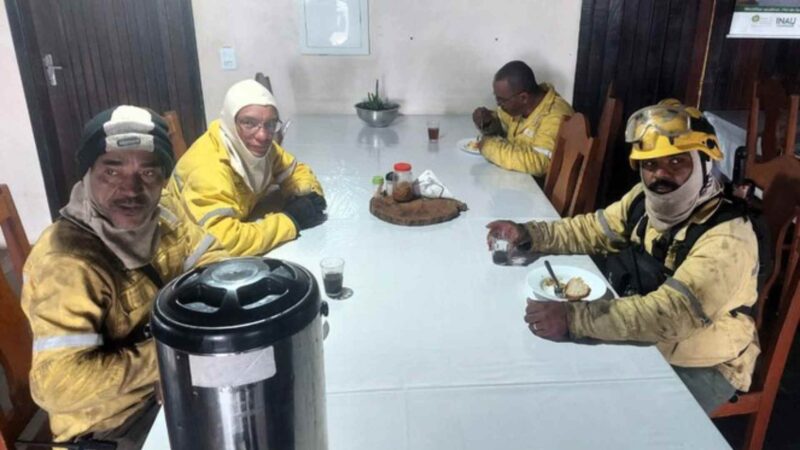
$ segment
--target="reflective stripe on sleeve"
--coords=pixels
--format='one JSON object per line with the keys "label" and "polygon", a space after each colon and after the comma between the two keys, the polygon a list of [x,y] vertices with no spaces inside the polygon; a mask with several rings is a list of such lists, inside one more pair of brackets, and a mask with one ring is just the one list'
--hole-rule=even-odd
{"label": "reflective stripe on sleeve", "polygon": [[533,147],[534,150],[539,153],[547,157],[548,158],[552,159],[552,152],[549,150],[545,148],[539,147]]}
{"label": "reflective stripe on sleeve", "polygon": [[188,256],[183,265],[183,270],[186,271],[193,267],[204,253],[208,250],[215,241],[215,238],[209,234],[205,234],[203,238],[193,252]]}
{"label": "reflective stripe on sleeve", "polygon": [[620,235],[612,230],[604,214],[604,210],[599,208],[596,212],[597,218],[605,235],[614,243],[625,243],[625,239]]}
{"label": "reflective stripe on sleeve", "polygon": [[178,188],[178,191],[181,192],[183,191],[184,183],[182,179],[180,177],[176,172],[173,172],[173,177],[175,181]]}
{"label": "reflective stripe on sleeve", "polygon": [[167,209],[161,206],[160,211],[160,217],[166,221],[173,226],[178,223],[179,220],[177,216]]}
{"label": "reflective stripe on sleeve", "polygon": [[94,347],[102,345],[104,341],[101,334],[87,333],[85,334],[76,334],[38,338],[34,340],[33,347],[34,352],[67,348]]}
{"label": "reflective stripe on sleeve", "polygon": [[218,216],[231,217],[235,217],[235,210],[229,206],[225,208],[220,208],[209,212],[204,215],[198,222],[199,225],[202,226],[209,220],[213,218]]}
{"label": "reflective stripe on sleeve", "polygon": [[689,299],[689,302],[696,316],[701,319],[704,325],[709,325],[711,321],[702,309],[702,305],[698,298],[693,293],[685,284],[671,277],[668,277],[664,284],[672,288]]}

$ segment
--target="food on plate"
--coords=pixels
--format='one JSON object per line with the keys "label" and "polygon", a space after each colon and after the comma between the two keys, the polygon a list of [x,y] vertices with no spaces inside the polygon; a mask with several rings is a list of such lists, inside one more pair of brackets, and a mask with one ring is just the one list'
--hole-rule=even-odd
{"label": "food on plate", "polygon": [[[583,299],[589,296],[591,292],[591,287],[580,277],[571,277],[565,284],[560,278],[559,281],[564,287],[564,292],[565,296],[568,300],[575,301]],[[545,289],[554,287],[556,283],[552,277],[545,277],[541,283],[541,287]]]}
{"label": "food on plate", "polygon": [[473,150],[478,150],[478,141],[474,140],[470,140],[466,145],[468,149]]}
{"label": "food on plate", "polygon": [[568,300],[573,301],[577,301],[585,298],[590,295],[591,291],[591,287],[580,277],[574,277],[569,280],[565,286],[565,295]]}
{"label": "food on plate", "polygon": [[[554,279],[550,277],[547,277],[542,280],[541,287],[547,289],[545,288],[553,287],[557,284],[556,283]],[[563,283],[563,281],[559,280],[559,281]]]}

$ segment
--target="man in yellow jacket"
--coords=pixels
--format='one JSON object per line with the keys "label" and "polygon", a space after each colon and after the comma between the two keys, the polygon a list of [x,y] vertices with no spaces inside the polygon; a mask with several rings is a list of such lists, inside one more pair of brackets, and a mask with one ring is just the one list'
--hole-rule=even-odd
{"label": "man in yellow jacket", "polygon": [[473,121],[484,136],[477,144],[484,158],[505,169],[532,174],[538,178],[547,175],[559,128],[563,120],[573,114],[572,108],[548,83],[538,84],[531,68],[522,61],[512,61],[503,66],[494,77],[493,90],[498,108],[495,112],[481,106],[473,111]]}
{"label": "man in yellow jacket", "polygon": [[140,107],[120,106],[100,113],[85,126],[77,154],[80,173],[86,174],[73,188],[69,202],[61,211],[61,217],[48,227],[34,246],[25,264],[21,305],[30,322],[34,337],[32,366],[30,376],[32,397],[48,414],[55,441],[66,442],[78,439],[114,440],[120,450],[139,448],[158,410],[154,392],[159,378],[154,341],[145,331],[154,298],[161,285],[195,265],[221,258],[226,255],[216,240],[194,224],[176,220],[175,202],[166,201],[173,209],[158,205],[162,190],[173,165],[172,150],[163,119]]}
{"label": "man in yellow jacket", "polygon": [[729,400],[737,390],[748,391],[759,348],[755,324],[748,311],[757,298],[758,246],[752,223],[722,195],[720,184],[711,173],[711,159],[718,160],[722,158],[713,129],[696,109],[684,107],[676,102],[663,102],[636,112],[627,123],[626,139],[633,144],[630,161],[640,172],[642,181],[619,201],[598,212],[548,223],[535,221],[522,224],[499,220],[489,224],[489,240],[503,237],[514,243],[515,249],[543,253],[609,253],[609,265],[618,258],[618,274],[611,280],[622,280],[615,287],[622,297],[608,300],[565,302],[528,301],[525,319],[534,335],[556,341],[590,339],[609,341],[634,341],[655,344],[707,413]]}
{"label": "man in yellow jacket", "polygon": [[[308,166],[299,162],[273,139],[280,135],[282,126],[274,98],[266,88],[254,80],[245,80],[233,85],[226,94],[220,119],[211,123],[207,132],[201,136],[179,160],[167,188],[170,193],[180,199],[190,218],[214,235],[234,256],[261,255],[277,246],[298,236],[300,230],[314,226],[324,221],[326,204],[320,184]],[[255,218],[251,217],[260,201],[276,198],[271,194],[279,194],[276,204],[265,205],[272,210],[281,209]]]}

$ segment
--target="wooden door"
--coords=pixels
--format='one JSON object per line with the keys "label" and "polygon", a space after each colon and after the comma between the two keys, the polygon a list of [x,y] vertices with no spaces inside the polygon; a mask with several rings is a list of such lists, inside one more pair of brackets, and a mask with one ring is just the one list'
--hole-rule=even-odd
{"label": "wooden door", "polygon": [[75,155],[83,124],[100,111],[123,103],[150,108],[160,113],[170,109],[178,112],[187,141],[191,142],[205,130],[205,122],[193,21],[190,0],[14,0],[6,2],[46,186],[51,213],[55,217],[58,209],[68,201],[70,188],[80,177],[76,172]]}

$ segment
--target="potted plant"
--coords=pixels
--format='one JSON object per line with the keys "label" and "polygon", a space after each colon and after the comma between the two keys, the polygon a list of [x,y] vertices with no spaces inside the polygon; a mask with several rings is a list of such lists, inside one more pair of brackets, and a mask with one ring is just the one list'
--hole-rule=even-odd
{"label": "potted plant", "polygon": [[379,80],[376,80],[374,94],[368,92],[367,99],[354,105],[355,106],[358,116],[371,127],[386,127],[397,117],[399,109],[399,105],[381,97],[379,93]]}

